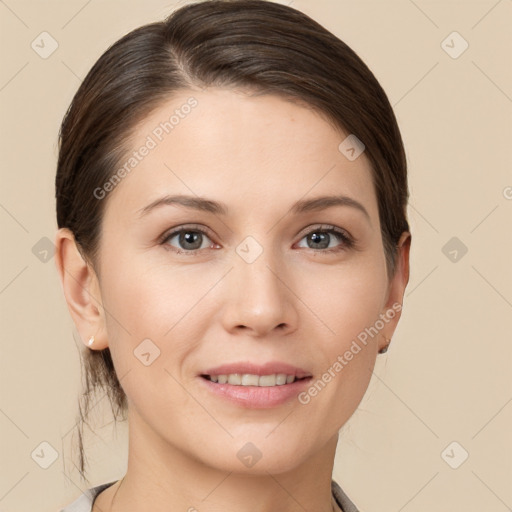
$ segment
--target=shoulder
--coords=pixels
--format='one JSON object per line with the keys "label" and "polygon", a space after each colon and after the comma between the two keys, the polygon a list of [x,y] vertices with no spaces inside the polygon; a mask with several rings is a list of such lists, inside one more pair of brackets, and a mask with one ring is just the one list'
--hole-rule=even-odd
{"label": "shoulder", "polygon": [[64,508],[59,511],[61,512],[91,512],[94,499],[95,499],[98,494],[107,488],[116,483],[116,480],[108,483],[103,484],[90,488],[86,490],[74,501],[68,505]]}
{"label": "shoulder", "polygon": [[359,512],[355,505],[348,497],[342,489],[338,484],[338,483],[333,480],[332,479],[331,484],[332,493],[342,511],[345,512]]}

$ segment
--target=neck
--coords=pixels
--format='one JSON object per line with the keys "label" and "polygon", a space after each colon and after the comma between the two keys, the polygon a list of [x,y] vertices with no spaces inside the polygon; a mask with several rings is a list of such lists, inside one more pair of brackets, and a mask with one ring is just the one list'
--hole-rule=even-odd
{"label": "neck", "polygon": [[[140,512],[148,509],[154,512],[167,512],[171,510],[221,512],[269,512],[277,510],[284,512],[303,512],[308,509],[323,512],[339,511],[332,497],[331,480],[338,435],[334,436],[312,456],[290,469],[283,471],[269,471],[260,463],[258,472],[244,473],[220,469],[207,464],[193,456],[187,450],[170,444],[140,423],[141,418],[131,414],[129,434],[129,456],[127,472],[123,479],[112,487],[108,501],[97,499],[95,505],[111,512]],[[137,436],[132,435],[136,429]],[[133,428],[136,421],[137,429]]]}

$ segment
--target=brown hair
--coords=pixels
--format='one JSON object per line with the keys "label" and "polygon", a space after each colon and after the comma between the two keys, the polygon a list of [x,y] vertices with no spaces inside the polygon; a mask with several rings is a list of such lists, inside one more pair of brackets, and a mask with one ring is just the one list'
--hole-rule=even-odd
{"label": "brown hair", "polygon": [[[56,178],[56,206],[58,228],[67,227],[73,232],[79,250],[99,276],[99,247],[103,210],[108,199],[98,200],[93,191],[107,182],[130,149],[130,140],[139,122],[176,92],[214,86],[250,89],[263,94],[273,94],[311,107],[336,128],[357,136],[365,145],[365,154],[371,163],[373,183],[376,191],[388,276],[394,275],[398,241],[402,233],[409,230],[406,214],[408,195],[406,156],[395,116],[385,93],[373,74],[356,53],[341,40],[305,14],[288,6],[263,0],[210,0],[185,5],[174,12],[164,21],[147,24],[132,31],[113,44],[95,63],[76,93],[62,123],[59,135],[59,153]],[[127,408],[126,396],[117,378],[109,349],[98,351],[84,348],[85,390],[79,401],[79,472],[84,480],[83,425],[91,408],[91,399],[95,390],[105,390],[110,400],[115,421]]]}

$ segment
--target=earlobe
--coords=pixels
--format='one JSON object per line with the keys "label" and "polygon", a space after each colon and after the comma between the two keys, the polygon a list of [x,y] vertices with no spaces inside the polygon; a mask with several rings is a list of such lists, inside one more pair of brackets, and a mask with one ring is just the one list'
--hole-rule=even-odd
{"label": "earlobe", "polygon": [[[73,233],[68,228],[62,228],[57,231],[55,242],[56,247],[55,260],[58,273],[64,295],[72,318],[80,337],[86,346],[95,349],[102,349],[108,346],[99,282],[92,266],[85,261],[78,249]],[[87,344],[94,335],[94,345]]]}

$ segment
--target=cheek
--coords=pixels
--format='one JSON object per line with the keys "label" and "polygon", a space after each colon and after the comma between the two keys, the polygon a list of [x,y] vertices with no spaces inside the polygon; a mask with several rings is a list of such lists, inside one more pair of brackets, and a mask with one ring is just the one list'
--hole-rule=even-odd
{"label": "cheek", "polygon": [[191,286],[189,281],[169,268],[162,267],[143,268],[143,263],[134,259],[129,265],[113,267],[104,281],[105,297],[104,305],[108,311],[106,324],[109,342],[116,373],[129,400],[139,413],[149,419],[153,409],[157,410],[159,415],[170,418],[179,410],[193,410],[189,397],[177,381],[183,381],[182,369],[189,353],[195,348],[190,341],[194,339],[187,314],[198,301],[198,297],[205,293],[200,286]]}
{"label": "cheek", "polygon": [[[383,306],[387,287],[387,279],[382,262],[369,258],[362,258],[351,263],[347,263],[339,266],[310,268],[307,273],[302,273],[302,290],[310,290],[302,298],[314,315],[307,311],[303,312],[313,319],[312,323],[319,325],[316,337],[319,341],[316,357],[321,361],[318,378],[323,381],[316,385],[316,389],[311,389],[312,395],[304,397],[304,402],[315,404],[319,417],[330,417],[334,426],[341,425],[348,419],[362,399],[369,383],[375,362],[375,344],[378,339],[378,333],[371,329],[377,322]],[[337,415],[330,415],[329,410],[337,410]]]}
{"label": "cheek", "polygon": [[378,265],[367,264],[361,262],[356,265],[341,265],[337,268],[333,267],[325,268],[309,268],[307,272],[302,273],[302,285],[298,289],[309,290],[304,295],[303,299],[319,322],[322,332],[326,333],[328,338],[333,340],[332,348],[343,349],[345,345],[355,338],[364,330],[375,323],[381,311],[384,302],[387,284],[385,273]]}
{"label": "cheek", "polygon": [[124,260],[122,264],[112,265],[104,284],[106,305],[122,326],[134,336],[150,337],[150,334],[161,339],[174,326],[186,324],[182,320],[188,312],[193,310],[194,306],[214,283],[213,276],[192,265],[181,267],[162,264],[154,264],[149,258],[135,257],[130,261]]}
{"label": "cheek", "polygon": [[[145,371],[144,382],[151,386],[165,376],[165,368],[172,372],[186,371],[187,355],[194,351],[201,337],[199,332],[203,325],[197,322],[198,315],[205,317],[204,305],[208,302],[199,300],[214,286],[219,277],[204,267],[191,265],[179,267],[161,263],[156,264],[148,258],[138,256],[109,266],[102,284],[102,295],[106,312],[106,320],[109,343],[117,373],[121,376],[130,371],[139,375],[141,368]],[[146,367],[142,364],[141,357],[155,361]],[[150,352],[149,356],[141,356]]]}
{"label": "cheek", "polygon": [[332,272],[329,279],[322,279],[320,270],[317,276],[309,274],[308,279],[317,283],[310,293],[303,300],[321,321],[314,319],[314,323],[319,325],[317,332],[327,334],[315,336],[319,341],[315,357],[320,362],[316,379],[300,398],[300,403],[304,405],[304,414],[318,419],[309,419],[318,423],[318,428],[325,428],[328,432],[338,430],[352,415],[363,398],[371,378],[375,362],[375,345],[379,335],[370,335],[367,330],[378,320],[385,291],[386,281],[378,273],[372,273],[366,266],[366,271],[361,273],[339,271],[334,277]]}

